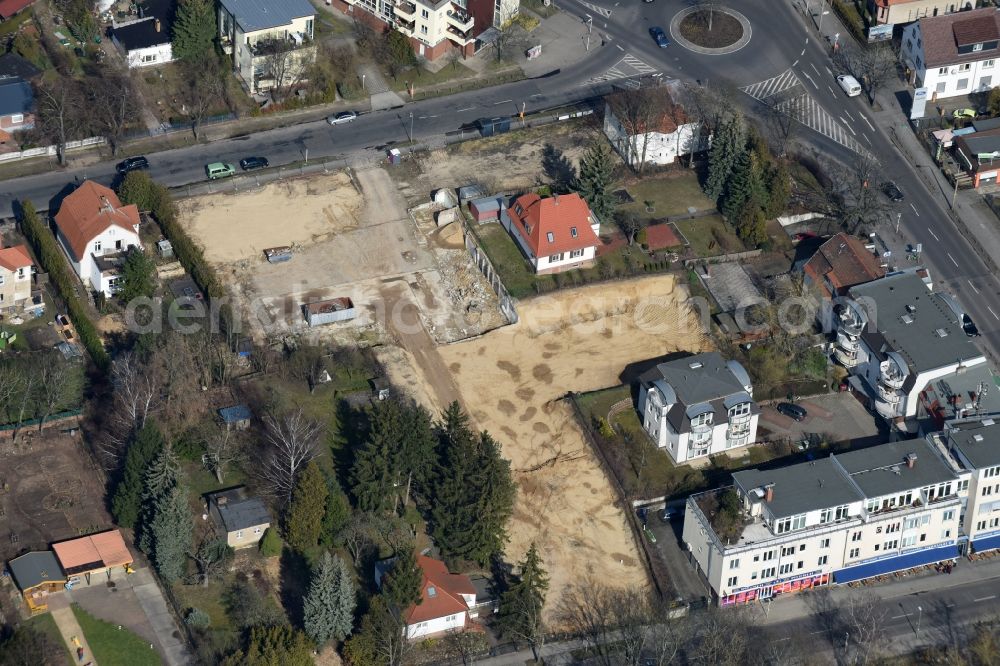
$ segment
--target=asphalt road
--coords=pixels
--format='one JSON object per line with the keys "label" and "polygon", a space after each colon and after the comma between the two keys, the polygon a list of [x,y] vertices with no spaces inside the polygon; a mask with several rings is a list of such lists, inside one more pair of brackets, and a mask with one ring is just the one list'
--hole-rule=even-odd
{"label": "asphalt road", "polygon": [[[627,63],[641,62],[647,69],[683,79],[741,87],[781,74],[791,67],[816,102],[833,116],[843,120],[857,140],[880,159],[886,177],[894,179],[907,196],[900,208],[902,228],[908,237],[924,246],[923,262],[932,268],[936,283],[952,289],[984,334],[980,341],[1000,358],[1000,286],[962,236],[955,231],[945,209],[946,199],[942,192],[928,190],[911,165],[903,159],[867,110],[864,98],[847,98],[836,86],[827,47],[819,42],[788,3],[769,0],[732,0],[729,4],[749,18],[753,31],[749,44],[734,54],[713,56],[696,54],[675,43],[661,50],[650,37],[647,29],[656,24],[669,33],[670,17],[689,5],[688,0],[660,0],[650,3],[636,2],[560,0],[562,10],[594,19],[591,52],[578,63],[540,78],[413,103],[400,108],[363,114],[353,123],[334,127],[320,121],[150,155],[151,176],[171,187],[205,180],[204,164],[216,161],[238,162],[243,156],[264,155],[276,166],[309,160],[339,159],[392,142],[441,142],[444,135],[485,116],[508,115],[550,108],[607,92],[612,71],[630,71]],[[0,216],[11,216],[13,201],[27,198],[44,210],[78,179],[90,178],[110,184],[115,176],[112,162],[81,169],[55,172],[0,182]],[[796,135],[826,155],[849,164],[854,154],[846,147],[804,127]],[[757,103],[747,95],[743,100],[749,110]]]}

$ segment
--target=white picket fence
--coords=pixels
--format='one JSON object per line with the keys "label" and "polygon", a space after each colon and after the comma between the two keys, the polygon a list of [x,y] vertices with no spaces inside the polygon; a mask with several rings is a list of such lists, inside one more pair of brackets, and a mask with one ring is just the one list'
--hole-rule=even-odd
{"label": "white picket fence", "polygon": [[[53,157],[57,155],[57,147],[54,145],[44,147],[34,148],[22,151],[0,154],[0,163],[14,161],[29,158],[43,156]],[[105,137],[91,137],[80,140],[67,142],[66,147],[67,152],[96,145],[102,145],[106,143]]]}

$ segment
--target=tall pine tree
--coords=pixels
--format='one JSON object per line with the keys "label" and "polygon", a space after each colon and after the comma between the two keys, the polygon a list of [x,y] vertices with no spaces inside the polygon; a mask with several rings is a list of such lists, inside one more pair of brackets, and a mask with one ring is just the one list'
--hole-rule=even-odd
{"label": "tall pine tree", "polygon": [[742,118],[738,116],[734,116],[721,126],[717,134],[713,139],[709,153],[709,162],[708,175],[705,185],[705,192],[712,200],[718,200],[724,191],[738,159],[745,146],[745,136]]}
{"label": "tall pine tree", "polygon": [[193,524],[190,508],[187,501],[187,493],[179,486],[174,486],[155,502],[152,521],[149,527],[149,533],[152,546],[152,559],[159,574],[168,582],[178,581],[185,573],[188,551],[192,548]]}
{"label": "tall pine tree", "polygon": [[314,642],[321,646],[332,640],[342,641],[351,633],[356,602],[354,582],[351,573],[343,559],[324,551],[323,557],[315,568],[309,591],[304,600],[304,627],[307,634]]}
{"label": "tall pine tree", "polygon": [[501,596],[499,615],[499,621],[502,633],[517,640],[527,641],[531,645],[535,662],[539,661],[538,650],[544,636],[543,609],[549,581],[534,543],[532,543],[524,559],[519,564],[520,576]]}
{"label": "tall pine tree", "polygon": [[337,536],[347,525],[350,519],[350,504],[335,475],[329,474],[326,479],[328,493],[321,527],[320,544],[328,548],[335,546]]}
{"label": "tall pine tree", "polygon": [[455,402],[446,411],[439,429],[439,471],[434,500],[430,511],[433,537],[446,558],[469,560],[484,564],[501,549],[506,539],[506,524],[512,512],[515,492],[508,461],[504,460],[495,441],[485,432],[477,436],[471,431],[467,417]]}
{"label": "tall pine tree", "polygon": [[576,184],[576,188],[579,193],[587,202],[591,210],[600,220],[609,220],[614,210],[614,200],[611,190],[614,170],[613,155],[607,144],[601,136],[592,141],[588,149],[581,159],[579,175]]}
{"label": "tall pine tree", "polygon": [[363,511],[372,512],[385,510],[391,506],[394,492],[393,485],[397,480],[400,442],[405,436],[402,411],[398,403],[392,400],[378,401],[371,410],[369,416],[370,425],[367,438],[362,447],[357,451],[351,473],[352,490],[358,508]]}
{"label": "tall pine tree", "polygon": [[147,468],[144,477],[143,500],[138,522],[139,546],[142,551],[148,555],[152,555],[155,547],[153,541],[151,526],[156,514],[158,502],[172,490],[178,483],[180,471],[179,463],[171,447],[168,443],[153,460]]}
{"label": "tall pine tree", "polygon": [[316,545],[319,540],[328,493],[326,478],[314,459],[306,465],[296,484],[288,513],[286,541],[294,549],[303,551]]}
{"label": "tall pine tree", "polygon": [[432,419],[427,410],[420,406],[411,406],[403,410],[404,435],[400,452],[398,468],[400,476],[397,482],[404,491],[403,502],[410,502],[411,490],[426,497],[429,482],[433,479],[436,443]]}
{"label": "tall pine tree", "polygon": [[176,16],[172,26],[172,52],[174,57],[191,62],[198,62],[206,58],[214,57],[214,42],[217,32],[215,9],[212,0],[179,0],[176,10]]}
{"label": "tall pine tree", "polygon": [[423,573],[417,565],[415,554],[412,548],[405,548],[396,558],[382,585],[382,596],[388,605],[402,613],[411,606],[420,604],[422,600],[421,595],[423,580]]}
{"label": "tall pine tree", "polygon": [[721,212],[732,225],[736,226],[744,209],[753,199],[755,186],[754,182],[755,160],[752,151],[744,149],[738,157],[730,178],[727,182],[721,200]]}
{"label": "tall pine tree", "polygon": [[112,512],[117,524],[126,528],[133,528],[138,520],[142,505],[144,476],[147,468],[164,447],[164,440],[162,434],[154,423],[148,421],[129,445],[121,474],[112,499]]}

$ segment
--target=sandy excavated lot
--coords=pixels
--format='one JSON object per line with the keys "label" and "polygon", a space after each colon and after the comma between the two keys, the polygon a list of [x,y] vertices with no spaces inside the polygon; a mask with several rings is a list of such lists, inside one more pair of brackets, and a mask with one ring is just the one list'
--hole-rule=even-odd
{"label": "sandy excavated lot", "polygon": [[[182,204],[182,221],[238,299],[257,339],[293,334],[351,343],[360,335],[377,340],[398,340],[389,321],[392,311],[387,308],[386,283],[393,282],[392,302],[416,308],[421,323],[439,343],[472,336],[506,323],[497,306],[495,295],[473,265],[465,249],[461,226],[436,227],[432,213],[412,220],[396,184],[382,168],[358,170],[353,179],[346,173],[323,175],[270,184],[257,189],[190,199]],[[339,296],[351,297],[359,314],[352,322],[309,329],[302,316],[302,304]],[[270,264],[264,259],[263,248],[291,244],[295,254],[289,262]]]}
{"label": "sandy excavated lot", "polygon": [[415,373],[405,367],[413,358],[396,358],[413,386],[415,398],[424,400],[432,410],[440,408],[451,387],[428,385],[426,363],[440,363],[447,368],[477,426],[488,430],[502,443],[505,456],[511,460],[520,491],[510,532],[509,560],[518,560],[533,540],[540,546],[554,591],[586,578],[632,585],[646,578],[623,515],[614,503],[614,493],[575,420],[571,407],[563,398],[569,391],[580,392],[615,385],[624,365],[678,350],[700,351],[706,343],[697,327],[686,330],[685,295],[667,275],[659,277],[575,289],[519,303],[520,323],[492,331],[481,338],[436,348],[438,359],[416,359],[420,370]]}

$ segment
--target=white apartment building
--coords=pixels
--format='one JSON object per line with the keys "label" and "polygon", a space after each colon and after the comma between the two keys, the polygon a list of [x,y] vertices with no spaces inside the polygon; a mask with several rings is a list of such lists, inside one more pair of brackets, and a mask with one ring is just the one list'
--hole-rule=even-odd
{"label": "white apartment building", "polygon": [[659,448],[664,449],[676,464],[754,443],[760,409],[752,399],[753,389],[748,373],[737,360],[724,360],[718,352],[708,352],[660,364],[639,377],[638,411],[644,428]]}
{"label": "white apartment building", "polygon": [[962,509],[969,491],[969,472],[954,470],[929,441],[920,439],[895,442],[768,471],[746,470],[733,474],[734,486],[688,497],[682,540],[723,607],[833,583],[841,584],[959,557]]}
{"label": "white apartment building", "polygon": [[934,435],[934,440],[947,449],[954,459],[955,466],[970,470],[971,474],[967,505],[963,522],[963,536],[968,538],[970,552],[980,552],[1000,548],[1000,425],[992,419],[968,419],[949,422],[943,431]]}
{"label": "white apartment building", "polygon": [[610,96],[605,106],[603,131],[615,149],[629,165],[635,167],[642,163],[660,165],[672,164],[678,157],[702,150],[706,147],[701,131],[701,123],[688,118],[678,100],[681,93],[680,82],[674,80],[662,84],[663,97],[659,115],[650,126],[630,127],[627,119],[619,118],[615,113],[615,108],[622,108],[624,104],[618,102],[622,94],[616,93]]}
{"label": "white apartment building", "polygon": [[234,69],[251,94],[291,85],[302,80],[304,69],[315,60],[314,25],[315,9],[309,0],[220,0],[218,7],[218,28],[223,51],[232,57]]}
{"label": "white apartment building", "polygon": [[913,272],[888,275],[883,279],[852,287],[846,299],[837,299],[834,306],[836,328],[835,359],[850,371],[849,383],[857,395],[870,403],[878,414],[888,421],[902,423],[917,416],[921,394],[928,386],[959,377],[973,367],[985,363],[985,357],[966,334],[956,314],[940,296],[930,291],[924,280]]}
{"label": "white apartment building", "polygon": [[911,73],[911,82],[918,88],[926,88],[929,101],[987,91],[1000,84],[1000,71],[997,66],[1000,59],[1000,13],[993,7],[922,19],[904,28],[899,56]]}

